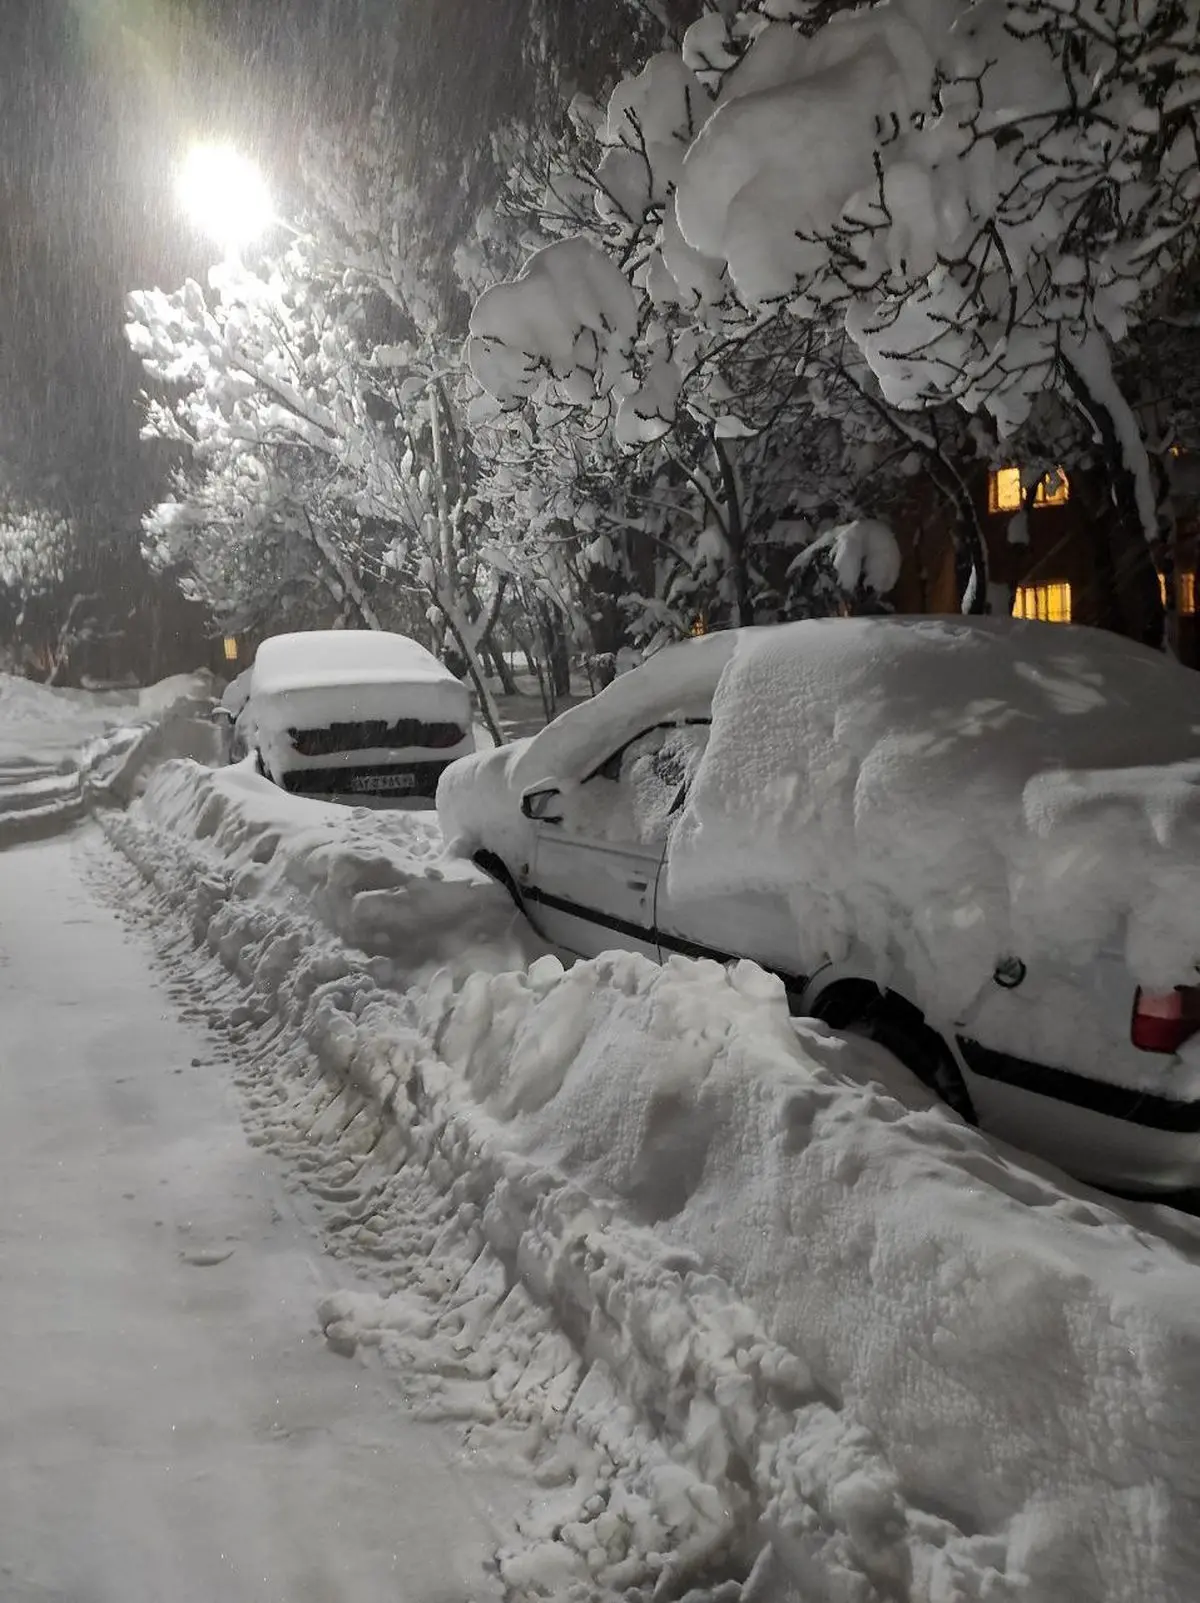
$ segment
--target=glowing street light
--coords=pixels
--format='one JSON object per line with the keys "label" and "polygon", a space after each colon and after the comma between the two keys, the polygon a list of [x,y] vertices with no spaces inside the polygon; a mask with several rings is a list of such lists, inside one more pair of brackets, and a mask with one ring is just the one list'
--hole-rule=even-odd
{"label": "glowing street light", "polygon": [[179,178],[180,199],[190,219],[227,251],[232,252],[247,244],[276,221],[275,215],[267,185],[257,165],[226,144],[194,146],[184,163]]}

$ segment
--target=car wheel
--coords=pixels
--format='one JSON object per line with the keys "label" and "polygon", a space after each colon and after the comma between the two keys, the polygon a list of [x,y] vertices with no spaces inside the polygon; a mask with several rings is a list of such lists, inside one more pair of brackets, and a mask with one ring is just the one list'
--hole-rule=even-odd
{"label": "car wheel", "polygon": [[821,997],[814,1012],[825,1022],[872,1040],[893,1054],[917,1078],[970,1125],[978,1122],[970,1094],[951,1051],[939,1033],[928,1025],[920,1011],[896,995],[879,992],[876,986],[856,983],[834,987],[827,997]]}

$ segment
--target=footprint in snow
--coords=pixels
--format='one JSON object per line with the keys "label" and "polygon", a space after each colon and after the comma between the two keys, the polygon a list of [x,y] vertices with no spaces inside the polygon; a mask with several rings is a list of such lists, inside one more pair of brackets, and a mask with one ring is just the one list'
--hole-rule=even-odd
{"label": "footprint in snow", "polygon": [[236,1249],[232,1247],[223,1250],[219,1249],[200,1250],[192,1253],[181,1253],[180,1257],[186,1264],[197,1267],[210,1267],[218,1265],[231,1257]]}

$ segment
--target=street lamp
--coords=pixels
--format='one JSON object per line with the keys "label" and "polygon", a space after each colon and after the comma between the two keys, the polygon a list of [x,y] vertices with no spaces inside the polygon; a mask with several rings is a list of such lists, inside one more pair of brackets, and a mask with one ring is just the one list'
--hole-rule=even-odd
{"label": "street lamp", "polygon": [[256,164],[225,143],[193,146],[181,168],[178,185],[180,199],[189,217],[231,255],[277,221],[266,181]]}

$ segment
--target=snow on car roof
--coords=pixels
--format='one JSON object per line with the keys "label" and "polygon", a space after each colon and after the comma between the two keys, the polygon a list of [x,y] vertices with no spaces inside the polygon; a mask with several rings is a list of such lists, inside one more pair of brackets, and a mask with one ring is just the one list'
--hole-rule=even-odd
{"label": "snow on car roof", "polygon": [[[1151,727],[1159,732],[1152,751],[1171,755],[1145,755],[1144,762],[1178,759],[1180,722],[1184,712],[1200,726],[1200,682],[1186,669],[1170,675],[1172,712],[1159,717],[1153,715],[1167,691],[1160,677],[1167,665],[1161,654],[1107,632],[1007,618],[889,617],[822,619],[722,631],[664,648],[634,671],[619,678],[597,696],[563,714],[533,739],[521,759],[521,781],[526,784],[550,777],[570,777],[610,741],[623,742],[635,728],[678,719],[708,717],[718,684],[732,658],[760,648],[797,664],[797,685],[814,677],[831,694],[852,667],[854,682],[869,681],[889,724],[902,727],[920,706],[895,678],[898,651],[908,663],[926,662],[939,702],[967,704],[992,694],[1026,713],[1047,736],[1058,717],[1068,718],[1075,737],[1086,732],[1108,750],[1115,735],[1106,707],[1151,704],[1149,721],[1140,713],[1125,726],[1147,741]],[[1120,673],[1121,682],[1106,681],[1105,696],[1098,699],[1087,678],[1092,672]],[[991,745],[988,760],[999,760],[1003,748]],[[1094,740],[1088,747],[1089,760],[1095,760]]]}
{"label": "snow on car roof", "polygon": [[406,636],[382,631],[352,630],[294,632],[268,638],[258,647],[253,670],[253,694],[274,695],[301,689],[363,684],[430,682],[458,683],[448,669],[423,646]]}
{"label": "snow on car roof", "polygon": [[1200,677],[1152,651],[1108,633],[1054,624],[950,617],[817,620],[742,633],[713,700],[713,732],[667,861],[671,894],[682,899],[748,891],[784,897],[815,944],[804,961],[821,964],[852,938],[873,948],[880,977],[899,959],[916,981],[921,1000],[956,1018],[989,983],[996,963],[1007,954],[1085,962],[1106,943],[1123,941],[1130,968],[1146,984],[1182,984],[1200,953]]}

